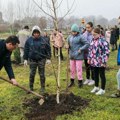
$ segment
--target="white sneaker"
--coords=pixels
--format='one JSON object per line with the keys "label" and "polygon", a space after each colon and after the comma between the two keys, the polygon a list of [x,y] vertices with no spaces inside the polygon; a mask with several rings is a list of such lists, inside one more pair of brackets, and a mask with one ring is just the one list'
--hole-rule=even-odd
{"label": "white sneaker", "polygon": [[90,80],[86,79],[84,83],[82,84],[87,85],[88,84]]}
{"label": "white sneaker", "polygon": [[105,94],[105,90],[101,89],[95,94],[97,95],[101,95]]}
{"label": "white sneaker", "polygon": [[99,87],[94,87],[94,89],[90,92],[93,93],[98,92],[99,91]]}
{"label": "white sneaker", "polygon": [[90,86],[94,85],[95,83],[95,81],[93,80],[89,80],[91,81],[87,84]]}

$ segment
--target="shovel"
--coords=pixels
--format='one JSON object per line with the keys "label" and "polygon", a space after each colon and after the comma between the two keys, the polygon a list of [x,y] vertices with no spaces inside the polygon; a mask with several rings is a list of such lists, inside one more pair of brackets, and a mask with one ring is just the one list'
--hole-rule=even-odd
{"label": "shovel", "polygon": [[[40,98],[39,103],[41,105],[43,105],[44,101],[44,96],[41,95],[37,93],[27,89],[24,87],[20,85],[16,85],[16,87],[18,87],[24,90],[25,91],[26,91]],[[12,81],[6,79],[2,77],[0,77],[0,79],[5,81],[13,85]]]}

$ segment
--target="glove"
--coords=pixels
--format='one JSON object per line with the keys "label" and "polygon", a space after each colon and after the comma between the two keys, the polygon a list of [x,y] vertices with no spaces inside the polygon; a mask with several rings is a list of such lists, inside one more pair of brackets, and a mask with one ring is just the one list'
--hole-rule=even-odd
{"label": "glove", "polygon": [[24,60],[24,66],[27,66],[28,64],[27,60]]}
{"label": "glove", "polygon": [[51,60],[47,59],[49,60],[46,60],[46,64],[51,64]]}

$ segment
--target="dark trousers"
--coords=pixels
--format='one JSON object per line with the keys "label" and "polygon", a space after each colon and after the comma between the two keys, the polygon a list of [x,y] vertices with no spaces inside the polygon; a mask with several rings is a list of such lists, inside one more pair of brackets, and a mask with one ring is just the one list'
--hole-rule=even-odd
{"label": "dark trousers", "polygon": [[94,71],[92,66],[89,66],[91,65],[87,63],[87,59],[84,60],[86,72],[86,78],[89,79],[90,79],[90,72],[91,74],[91,79],[94,80]]}
{"label": "dark trousers", "polygon": [[104,91],[106,83],[105,71],[105,68],[103,67],[94,67],[94,74],[95,82],[95,86],[98,87],[99,85],[99,75],[101,79],[101,87]]}
{"label": "dark trousers", "polygon": [[41,87],[45,87],[45,65],[46,61],[44,58],[43,60],[37,61],[30,61],[30,73],[29,82],[30,88],[33,88],[34,81],[37,68],[38,68],[38,71],[40,78]]}
{"label": "dark trousers", "polygon": [[[53,52],[54,58],[57,54],[58,56],[58,48],[53,46]],[[60,49],[60,57],[62,61],[64,59],[62,51],[62,46]]]}

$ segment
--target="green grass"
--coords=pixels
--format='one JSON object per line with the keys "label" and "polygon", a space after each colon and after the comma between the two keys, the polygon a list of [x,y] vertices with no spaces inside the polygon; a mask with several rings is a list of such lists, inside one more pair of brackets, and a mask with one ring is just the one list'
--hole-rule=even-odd
{"label": "green grass", "polygon": [[[112,68],[112,69],[106,72],[107,83],[106,88],[106,94],[103,96],[97,96],[93,94],[90,94],[90,90],[94,87],[92,86],[85,86],[81,89],[80,90],[77,86],[77,80],[76,82],[76,86],[70,89],[74,94],[80,96],[84,98],[91,99],[90,105],[81,113],[78,111],[74,111],[73,114],[69,115],[58,116],[56,120],[120,120],[120,99],[112,99],[108,97],[110,95],[115,92],[116,92],[117,86],[116,78],[116,74],[119,68],[117,66],[116,61],[117,51],[113,52],[111,52],[108,64],[108,66]],[[28,111],[28,109],[24,108],[23,108],[22,104],[25,98],[30,99],[36,97],[32,95],[27,95],[24,91],[9,84],[1,80],[0,81],[0,120],[26,120],[24,113]],[[16,78],[19,83],[20,84],[28,88],[29,74],[29,67],[25,68],[22,66],[20,67],[13,65],[14,71]],[[56,93],[56,86],[55,79],[51,65],[47,65],[46,68],[46,72],[47,84],[46,82],[47,87],[46,88],[47,92],[51,94]],[[66,79],[66,67],[67,63],[65,60],[61,65],[61,89],[65,89],[66,84],[67,83],[63,80]],[[38,92],[40,88],[39,83],[39,77],[37,72],[35,83],[35,91]],[[5,77],[6,79],[7,76],[5,71],[4,68],[1,72],[0,70],[0,76]],[[55,68],[57,71],[57,60],[55,59],[53,60]],[[64,55],[66,58],[66,51],[64,51]],[[85,78],[85,71],[83,72],[84,76],[84,80]]]}

